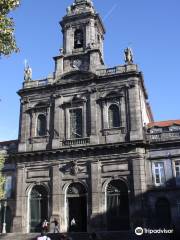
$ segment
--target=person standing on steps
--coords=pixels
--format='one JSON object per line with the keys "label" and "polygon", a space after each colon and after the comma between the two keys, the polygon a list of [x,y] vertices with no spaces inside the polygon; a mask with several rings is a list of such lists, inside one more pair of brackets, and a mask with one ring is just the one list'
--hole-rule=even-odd
{"label": "person standing on steps", "polygon": [[55,220],[51,222],[54,223],[54,233],[60,233],[59,226],[59,224],[56,218],[53,219]]}
{"label": "person standing on steps", "polygon": [[42,224],[42,232],[43,232],[47,233],[48,231],[48,224],[49,224],[47,220],[45,219]]}

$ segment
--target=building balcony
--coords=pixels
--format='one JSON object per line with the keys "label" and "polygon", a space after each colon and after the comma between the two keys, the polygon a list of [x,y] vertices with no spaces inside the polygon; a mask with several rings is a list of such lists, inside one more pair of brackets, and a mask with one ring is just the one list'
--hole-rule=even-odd
{"label": "building balcony", "polygon": [[180,140],[180,131],[168,131],[166,132],[154,133],[146,134],[146,137],[149,142],[161,142],[165,141]]}
{"label": "building balcony", "polygon": [[90,143],[90,138],[77,138],[73,139],[69,139],[63,140],[62,145],[62,146],[66,146],[79,145],[86,145]]}

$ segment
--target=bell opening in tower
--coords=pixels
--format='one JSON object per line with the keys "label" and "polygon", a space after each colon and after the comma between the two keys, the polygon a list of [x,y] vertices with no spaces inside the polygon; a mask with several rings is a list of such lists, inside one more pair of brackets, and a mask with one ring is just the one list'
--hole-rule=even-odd
{"label": "bell opening in tower", "polygon": [[77,29],[74,34],[74,47],[75,49],[82,48],[83,48],[84,38],[83,34],[83,30],[81,29]]}

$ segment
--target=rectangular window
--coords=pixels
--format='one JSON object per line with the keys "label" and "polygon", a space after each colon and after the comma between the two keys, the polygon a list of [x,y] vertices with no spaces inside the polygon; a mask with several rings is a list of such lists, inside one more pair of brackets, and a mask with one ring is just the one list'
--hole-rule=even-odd
{"label": "rectangular window", "polygon": [[5,193],[5,198],[11,198],[12,196],[12,176],[7,176],[5,179],[5,187],[4,185]]}
{"label": "rectangular window", "polygon": [[164,185],[165,183],[165,178],[164,163],[162,162],[157,162],[153,163],[153,173],[154,177],[155,185],[159,186],[160,185]]}
{"label": "rectangular window", "polygon": [[180,186],[180,162],[179,161],[175,162],[175,166],[174,164],[175,168],[175,172],[176,180],[176,185],[179,186]]}
{"label": "rectangular window", "polygon": [[80,109],[76,109],[70,110],[70,137],[71,139],[78,138],[82,138],[83,134],[82,119],[82,109],[78,108]]}
{"label": "rectangular window", "polygon": [[175,162],[175,169],[176,177],[180,177],[180,162]]}

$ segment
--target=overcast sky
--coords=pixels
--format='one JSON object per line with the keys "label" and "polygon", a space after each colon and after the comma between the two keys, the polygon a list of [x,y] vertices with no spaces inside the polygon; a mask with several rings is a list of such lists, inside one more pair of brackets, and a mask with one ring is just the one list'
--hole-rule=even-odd
{"label": "overcast sky", "polygon": [[[94,5],[104,21],[106,29],[105,44],[105,62],[108,67],[112,67],[116,65],[123,64],[123,51],[128,45],[133,49],[135,62],[137,63],[144,74],[146,87],[149,94],[149,100],[151,105],[155,120],[159,120],[180,119],[180,113],[179,109],[180,99],[180,78],[179,74],[180,66],[180,0],[94,0]],[[33,71],[33,79],[40,79],[45,77],[54,71],[54,63],[52,57],[58,55],[60,46],[62,48],[62,35],[59,22],[66,12],[66,7],[71,4],[74,0],[22,0],[22,4],[12,15],[15,20],[17,42],[20,52],[9,57],[0,59],[0,77],[1,81],[0,90],[0,141],[12,139],[16,139],[18,134],[19,110],[19,98],[16,92],[22,87],[23,77],[24,60],[27,59]]]}

